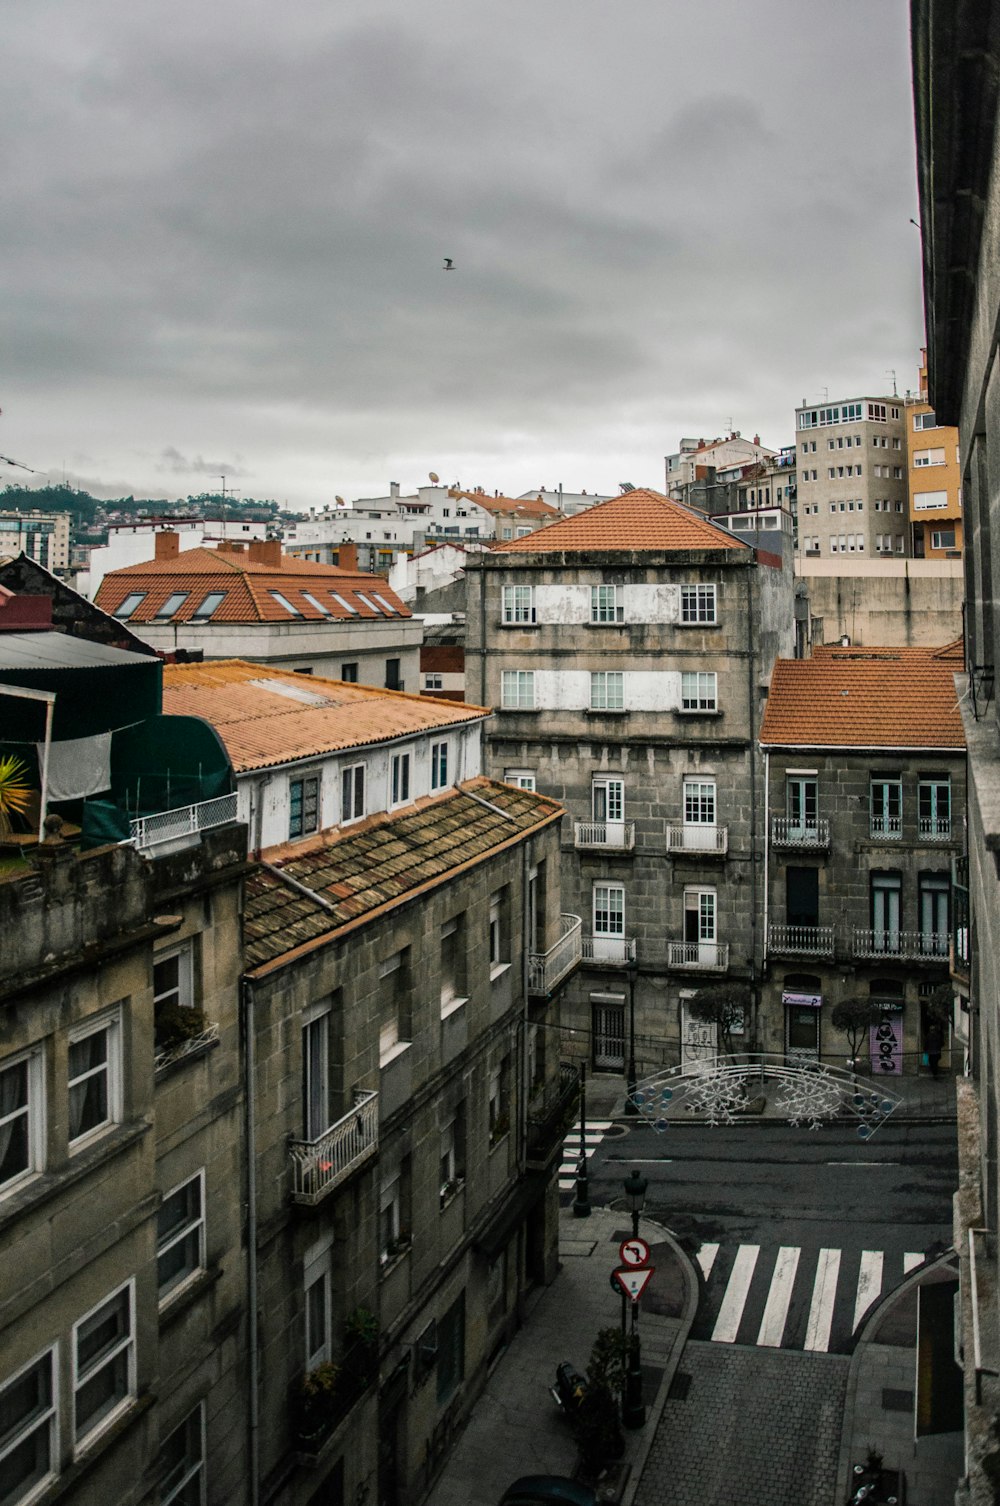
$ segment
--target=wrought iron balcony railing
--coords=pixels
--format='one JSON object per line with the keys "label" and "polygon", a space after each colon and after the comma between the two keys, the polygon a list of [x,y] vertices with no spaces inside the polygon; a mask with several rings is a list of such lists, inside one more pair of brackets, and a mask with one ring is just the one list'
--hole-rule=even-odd
{"label": "wrought iron balcony railing", "polygon": [[951,937],[949,932],[910,932],[891,930],[867,930],[855,929],[853,939],[853,954],[859,958],[873,958],[890,957],[911,960],[927,960],[948,961]]}
{"label": "wrought iron balcony railing", "polygon": [[130,821],[130,841],[141,851],[235,821],[237,817],[237,794],[233,792],[216,798],[141,817]]}
{"label": "wrought iron balcony railing", "polygon": [[770,924],[768,928],[768,948],[770,952],[786,955],[802,955],[832,958],[834,954],[834,929],[830,927],[777,924]]}
{"label": "wrought iron balcony railing", "polygon": [[311,1205],[317,1204],[378,1151],[378,1113],[376,1092],[356,1090],[354,1107],[315,1141],[292,1140],[289,1146],[293,1177],[292,1199],[297,1203]]}
{"label": "wrought iron balcony railing", "polygon": [[828,819],[798,820],[787,817],[773,817],[772,822],[771,844],[777,847],[790,847],[804,849],[828,849],[830,842],[830,828]]}

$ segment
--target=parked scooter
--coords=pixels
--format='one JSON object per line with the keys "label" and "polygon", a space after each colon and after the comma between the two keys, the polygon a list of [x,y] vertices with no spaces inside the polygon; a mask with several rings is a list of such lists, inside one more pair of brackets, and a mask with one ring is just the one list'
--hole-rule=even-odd
{"label": "parked scooter", "polygon": [[589,1388],[589,1381],[566,1360],[557,1365],[555,1383],[550,1389],[550,1393],[558,1405],[572,1418],[578,1413]]}

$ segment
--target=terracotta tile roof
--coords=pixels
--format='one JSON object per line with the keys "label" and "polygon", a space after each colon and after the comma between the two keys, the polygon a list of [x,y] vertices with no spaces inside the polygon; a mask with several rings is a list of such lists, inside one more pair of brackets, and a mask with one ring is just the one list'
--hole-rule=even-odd
{"label": "terracotta tile roof", "polygon": [[518,499],[472,491],[449,489],[449,496],[453,498],[465,498],[475,503],[493,515],[520,515],[526,517],[558,519],[562,516],[559,509],[539,498],[524,498]]}
{"label": "terracotta tile roof", "polygon": [[[283,555],[280,567],[222,549],[195,548],[170,559],[146,561],[114,571],[103,578],[94,603],[113,616],[129,595],[141,592],[146,594],[126,620],[131,624],[159,621],[188,622],[210,593],[223,593],[223,600],[202,623],[255,622],[288,622],[302,618],[313,621],[410,618],[412,613],[382,577],[340,569]],[[176,611],[167,617],[157,615],[173,593],[188,593]],[[292,604],[298,616],[289,612],[274,596],[276,591]],[[306,591],[328,609],[324,612],[305,597]],[[375,592],[394,610],[383,610],[375,598]]]}
{"label": "terracotta tile roof", "polygon": [[542,551],[647,551],[728,550],[750,553],[749,546],[687,507],[651,490],[638,489],[594,506],[524,537],[499,544],[494,552],[536,553]]}
{"label": "terracotta tile roof", "polygon": [[956,644],[942,648],[852,648],[829,645],[816,650],[810,660],[776,660],[760,733],[761,745],[774,746],[857,748],[964,749],[965,743],[953,676],[961,666],[961,657],[955,658]]}
{"label": "terracotta tile roof", "polygon": [[165,664],[163,672],[163,709],[166,714],[200,716],[215,728],[224,743],[237,773],[273,766],[300,759],[479,720],[489,715],[487,708],[336,681],[317,676],[304,676],[241,660],[219,660],[196,664]]}
{"label": "terracotta tile roof", "polygon": [[[267,970],[268,965],[333,937],[347,928],[364,922],[490,856],[506,844],[561,818],[562,808],[555,800],[480,777],[444,794],[398,812],[376,816],[359,826],[322,833],[308,846],[275,853],[251,871],[246,884],[244,936],[250,968]],[[316,894],[316,900],[282,879],[284,875]]]}

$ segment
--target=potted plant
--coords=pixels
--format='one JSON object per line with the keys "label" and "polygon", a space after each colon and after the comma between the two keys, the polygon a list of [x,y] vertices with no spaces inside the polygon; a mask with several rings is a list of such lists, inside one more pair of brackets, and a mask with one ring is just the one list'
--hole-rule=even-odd
{"label": "potted plant", "polygon": [[331,1427],[335,1418],[342,1369],[332,1361],[325,1361],[304,1375],[293,1392],[293,1413],[296,1436],[301,1443],[308,1445],[317,1443]]}
{"label": "potted plant", "polygon": [[491,1148],[497,1145],[502,1138],[508,1134],[510,1127],[509,1116],[502,1111],[497,1117],[491,1130],[490,1137],[490,1144]]}
{"label": "potted plant", "polygon": [[456,1176],[449,1179],[441,1185],[439,1192],[439,1199],[441,1208],[455,1196],[463,1184],[463,1178]]}
{"label": "potted plant", "polygon": [[27,767],[22,760],[12,755],[0,756],[0,843],[12,837],[15,817],[24,817],[30,808],[33,792],[27,780]]}
{"label": "potted plant", "polygon": [[172,1003],[163,1006],[157,1011],[155,1019],[155,1039],[156,1047],[159,1052],[168,1052],[201,1034],[206,1028],[205,1012],[198,1008]]}

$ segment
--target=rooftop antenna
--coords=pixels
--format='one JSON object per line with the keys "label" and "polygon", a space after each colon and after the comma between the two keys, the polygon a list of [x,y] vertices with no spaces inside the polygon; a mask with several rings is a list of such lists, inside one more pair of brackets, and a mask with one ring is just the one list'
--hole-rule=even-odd
{"label": "rooftop antenna", "polygon": [[823,401],[829,401],[829,391],[828,387],[823,387],[825,388],[820,389],[820,396]]}
{"label": "rooftop antenna", "polygon": [[892,378],[893,388],[893,395],[894,397],[898,396],[897,387],[896,371],[893,369],[888,369],[885,374]]}
{"label": "rooftop antenna", "polygon": [[727,433],[732,435],[733,431],[733,417],[730,415],[727,419]]}

